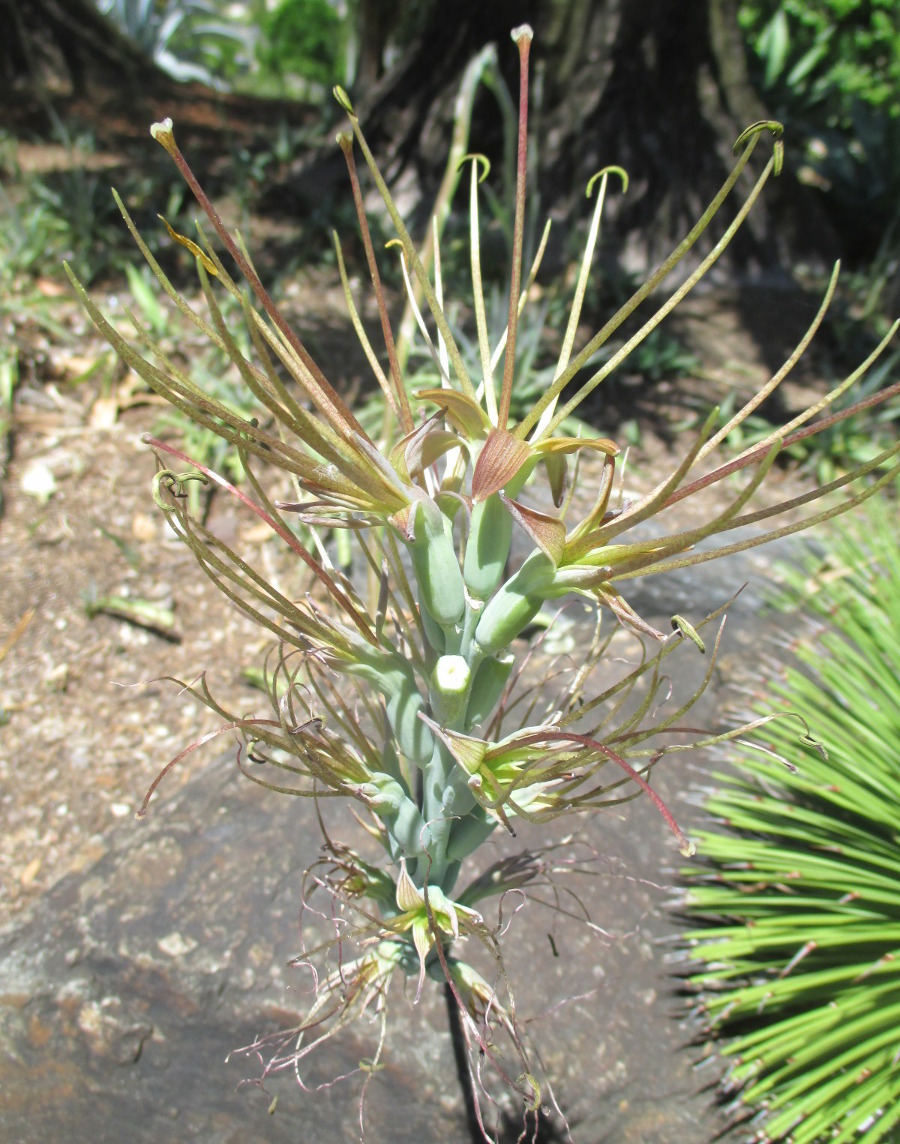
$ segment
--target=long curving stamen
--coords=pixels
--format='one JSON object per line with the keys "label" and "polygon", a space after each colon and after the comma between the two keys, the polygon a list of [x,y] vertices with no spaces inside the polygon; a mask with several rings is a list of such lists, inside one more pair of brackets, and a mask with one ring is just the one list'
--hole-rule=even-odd
{"label": "long curving stamen", "polygon": [[409,405],[408,397],[403,383],[393,335],[387,311],[387,306],[376,260],[354,157],[352,135],[341,133],[337,139],[345,158],[350,178],[353,197],[381,322],[384,340],[389,362],[394,403],[404,435],[411,432],[415,426]]}
{"label": "long curving stamen", "polygon": [[482,368],[482,382],[486,411],[492,425],[497,425],[497,408],[481,268],[480,228],[477,185],[486,178],[490,169],[489,161],[484,156],[472,154],[465,157],[463,161],[471,161],[470,208],[470,258],[473,289],[473,300],[480,357]]}
{"label": "long curving stamen", "polygon": [[353,413],[329,382],[284,317],[265,288],[243,252],[228,231],[209,198],[203,190],[175,141],[172,121],[168,119],[151,125],[151,134],[172,158],[219,237],[241,270],[266,312],[312,376],[315,384],[310,394],[320,411],[335,427],[363,432]]}
{"label": "long curving stamen", "polygon": [[[518,435],[527,436],[542,415],[544,410],[562,391],[596,352],[682,260],[694,245],[730,194],[749,160],[764,127],[777,136],[783,129],[774,121],[758,127],[749,138],[745,132],[738,141],[746,144],[737,162],[699,220],[679,244],[632,296],[574,358],[516,429]],[[780,169],[780,152],[772,158],[738,216],[742,222],[770,174]],[[733,223],[714,249],[714,257],[706,257],[704,272],[718,257],[738,227]],[[628,351],[663,318],[659,312],[630,343]],[[564,411],[556,414],[546,432],[550,432],[570,414],[574,406],[571,401]],[[573,400],[576,405],[586,394],[582,388]],[[596,375],[590,380],[595,386],[603,378]],[[679,300],[686,291],[672,296]],[[672,305],[678,304],[670,299]]]}
{"label": "long curving stamen", "polygon": [[343,612],[348,616],[366,640],[375,647],[379,646],[372,632],[369,619],[360,612],[346,595],[288,529],[227,480],[176,448],[149,435],[145,435],[142,440],[151,447],[192,465],[209,479],[224,489],[247,506],[281,537],[294,553],[299,556],[324,586]]}
{"label": "long curving stamen", "polygon": [[388,213],[411,269],[423,292],[434,320],[445,342],[458,381],[463,392],[474,401],[475,390],[461,353],[445,315],[438,304],[434,289],[414,243],[399,212],[363,133],[349,97],[341,87],[335,87],[334,96],[349,116],[353,131]]}
{"label": "long curving stamen", "polygon": [[[628,176],[624,169],[618,166],[608,166],[595,174],[587,184],[586,196],[590,197],[596,180],[600,179],[600,187],[584,252],[562,347],[554,374],[554,380],[568,367],[586,292],[593,257],[600,230],[600,223],[604,206],[609,173],[616,173],[623,183],[623,193],[627,192]],[[538,440],[553,416],[557,402],[555,398],[544,411],[531,439]]]}
{"label": "long curving stamen", "polygon": [[520,59],[520,96],[519,109],[516,196],[507,341],[500,404],[498,412],[498,428],[507,428],[515,370],[515,352],[524,241],[525,199],[527,173],[529,62],[530,47],[533,36],[531,26],[523,25],[512,31],[512,37],[518,48]]}

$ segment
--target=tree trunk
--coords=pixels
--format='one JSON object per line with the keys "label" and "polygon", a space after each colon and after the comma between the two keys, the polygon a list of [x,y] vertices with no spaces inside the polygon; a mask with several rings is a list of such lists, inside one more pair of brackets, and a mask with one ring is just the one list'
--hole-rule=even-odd
{"label": "tree trunk", "polygon": [[38,108],[48,114],[72,101],[101,97],[102,106],[97,109],[97,118],[101,120],[104,107],[113,105],[114,98],[127,107],[140,99],[151,100],[170,91],[174,82],[98,11],[91,0],[0,0],[0,24],[8,32],[0,53],[0,75],[5,101],[14,95],[12,110],[22,115],[33,114]]}
{"label": "tree trunk", "polygon": [[[734,0],[459,0],[423,4],[418,36],[374,86],[351,93],[372,147],[392,181],[406,171],[423,210],[429,209],[444,169],[457,91],[465,66],[487,42],[497,44],[499,70],[510,93],[518,91],[518,58],[508,33],[524,21],[534,26],[531,114],[541,212],[560,219],[583,216],[583,190],[594,171],[611,163],[625,167],[632,182],[627,196],[610,199],[608,229],[652,256],[686,232],[720,184],[732,162],[731,145],[743,128],[767,115],[748,83]],[[101,147],[145,138],[149,123],[170,114],[198,172],[208,175],[237,144],[253,151],[270,143],[273,124],[306,125],[324,120],[323,145],[300,157],[285,179],[268,188],[262,207],[294,214],[317,205],[344,176],[343,162],[332,140],[331,115],[296,103],[225,94],[173,80],[97,12],[91,0],[0,0],[0,27],[10,30],[0,49],[0,106],[13,129],[28,116],[44,125],[75,120],[91,126]],[[801,236],[814,234],[819,254],[829,230],[820,218],[810,222],[810,195],[786,173],[756,207],[733,251],[739,258],[771,263],[800,248]],[[476,101],[470,146],[500,160],[504,150],[504,125],[494,97],[483,90]],[[361,62],[372,81],[381,73],[390,37],[384,0],[365,0],[359,10],[374,30]]]}
{"label": "tree trunk", "polygon": [[191,150],[198,171],[205,171],[237,144],[253,149],[271,145],[271,126],[278,123],[307,127],[317,114],[316,109],[288,100],[260,99],[216,91],[201,84],[177,82],[144,53],[108,19],[98,12],[92,0],[0,0],[0,108],[5,124],[14,130],[58,137],[61,123],[67,130],[89,128],[99,148],[126,148],[137,141],[145,149],[150,124],[169,115],[175,121],[181,145]]}
{"label": "tree trunk", "polygon": [[[624,167],[630,175],[630,191],[609,201],[607,230],[653,259],[686,233],[723,181],[734,162],[732,144],[745,127],[769,116],[748,81],[735,0],[459,0],[452,5],[433,1],[418,38],[374,88],[351,93],[367,137],[389,180],[411,170],[415,177],[404,181],[418,192],[421,211],[429,210],[444,170],[457,90],[466,64],[489,41],[497,44],[499,68],[513,98],[518,89],[518,58],[508,33],[522,21],[533,25],[531,135],[535,146],[541,213],[556,216],[564,237],[566,217],[583,217],[584,188],[596,170],[612,163]],[[791,177],[789,162],[786,173],[769,187],[729,252],[729,258],[761,264],[780,262],[814,240],[816,253],[829,257],[830,229],[816,213],[810,194]],[[306,156],[291,173],[290,184],[275,189],[271,201],[300,210],[319,194],[325,169],[340,178],[340,167],[327,158]],[[503,155],[503,122],[494,97],[483,92],[476,101],[470,145],[497,162]]]}
{"label": "tree trunk", "polygon": [[[738,39],[734,4],[727,0],[608,0],[600,5],[581,0],[555,3],[556,20],[544,59],[545,101],[541,114],[543,143],[541,187],[567,187],[579,195],[594,171],[613,162],[628,170],[631,188],[617,211],[619,232],[651,234],[655,246],[667,245],[681,237],[697,218],[733,163],[732,143],[747,125],[766,116],[745,79],[742,43]],[[752,227],[753,241],[743,243],[743,254],[758,253],[767,227]]]}

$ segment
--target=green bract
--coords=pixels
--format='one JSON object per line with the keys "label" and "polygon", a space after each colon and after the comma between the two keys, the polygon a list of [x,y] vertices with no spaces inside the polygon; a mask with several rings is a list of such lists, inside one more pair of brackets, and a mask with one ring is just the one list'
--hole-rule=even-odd
{"label": "green bract", "polygon": [[[618,446],[606,437],[562,435],[566,420],[660,323],[721,255],[781,160],[780,124],[757,123],[737,139],[735,166],[692,231],[617,313],[579,348],[576,339],[610,175],[628,189],[622,169],[609,167],[590,180],[595,206],[553,380],[532,407],[515,419],[516,345],[544,244],[527,273],[523,267],[530,28],[513,33],[522,66],[517,179],[507,326],[497,346],[489,342],[480,261],[478,156],[470,156],[471,265],[478,360],[467,360],[448,320],[437,243],[430,273],[393,200],[346,92],[335,91],[353,132],[340,134],[385,343],[376,352],[360,321],[338,245],[338,259],[350,313],[387,407],[383,430],[370,435],[322,371],[262,285],[240,241],[228,232],[176,144],[170,120],[151,130],[176,163],[247,285],[239,286],[201,229],[198,242],[170,232],[195,258],[208,318],[179,296],[138,234],[123,204],[122,214],[166,294],[228,357],[259,405],[260,419],[247,419],[205,394],[134,318],[136,335],[126,338],[105,319],[72,275],[85,309],[120,355],[157,393],[231,445],[248,473],[249,491],[242,491],[200,464],[184,475],[163,469],[155,491],[174,528],[218,587],[280,642],[268,679],[274,712],[264,719],[222,712],[203,683],[191,689],[243,733],[255,765],[244,770],[254,782],[301,796],[345,796],[365,810],[386,857],[379,873],[348,848],[328,838],[331,865],[321,877],[368,952],[319,985],[334,994],[333,1029],[370,1004],[381,1005],[392,974],[443,976],[461,1009],[468,1038],[532,1108],[540,1095],[514,1016],[502,969],[493,987],[455,956],[464,939],[476,936],[502,968],[496,934],[468,906],[527,884],[546,872],[540,861],[513,863],[457,888],[461,866],[495,830],[620,803],[642,791],[651,798],[685,854],[691,846],[647,778],[661,756],[689,745],[654,738],[676,724],[696,695],[674,712],[660,713],[668,685],[660,665],[687,640],[703,650],[702,630],[722,615],[678,617],[673,631],[657,632],[627,602],[627,580],[749,548],[844,511],[872,495],[896,473],[899,445],[816,493],[754,511],[748,506],[780,449],[830,423],[816,418],[859,374],[727,465],[704,464],[718,446],[790,372],[821,321],[827,301],[795,351],[762,391],[713,436],[714,415],[668,477],[640,499],[612,504]],[[518,639],[546,605],[575,593],[608,617],[556,695],[521,704],[516,698]],[[309,574],[309,594],[288,596],[188,511],[183,482],[198,474],[222,487],[265,523]],[[696,268],[601,367],[589,365],[622,324],[662,286],[718,215],[762,143],[775,143],[745,198]],[[379,269],[381,258],[398,259],[408,286],[410,314],[435,365],[440,385],[409,395],[404,382],[405,349],[395,340]],[[718,514],[693,529],[670,524],[678,500],[744,469],[748,471]],[[592,690],[592,669],[603,657],[619,624],[636,636],[640,661],[613,683]],[[397,236],[384,255],[373,248],[354,151],[359,150]],[[365,590],[334,569],[324,538],[335,530],[348,530],[369,579]],[[246,356],[221,315],[219,289],[240,302],[254,352]],[[776,518],[876,471],[879,479],[781,526]],[[492,1043],[491,1020],[509,1032],[521,1075],[514,1081],[499,1067]],[[273,1059],[270,1069],[298,1062],[318,1040],[300,1045],[307,1028],[322,1040],[323,1004],[316,1003],[293,1051]],[[777,523],[738,541],[696,551],[699,541],[769,519]],[[289,478],[272,494],[253,470],[262,463]],[[529,551],[520,567],[510,566],[511,540],[517,530]],[[573,461],[594,460],[590,497]],[[161,441],[150,441],[158,453],[190,464],[190,458]],[[701,692],[714,668],[718,639],[705,634],[712,651]],[[315,537],[309,549],[297,539],[297,521]],[[637,539],[632,528],[651,521],[651,538]],[[699,740],[718,743],[738,730]]]}

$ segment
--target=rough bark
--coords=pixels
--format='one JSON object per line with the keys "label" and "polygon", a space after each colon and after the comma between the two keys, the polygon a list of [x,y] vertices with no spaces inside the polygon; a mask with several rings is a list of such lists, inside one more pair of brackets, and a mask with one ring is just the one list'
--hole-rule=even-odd
{"label": "rough bark", "polygon": [[[460,0],[452,5],[433,3],[417,41],[372,90],[351,93],[371,144],[391,179],[412,168],[424,210],[431,202],[444,168],[456,92],[465,65],[486,42],[496,42],[500,69],[510,93],[518,91],[518,57],[508,35],[513,26],[528,21],[534,28],[531,118],[542,210],[564,222],[569,214],[582,215],[585,184],[598,168],[614,163],[627,168],[632,182],[626,199],[611,201],[609,214],[618,234],[655,256],[686,232],[724,179],[733,162],[732,145],[743,128],[768,115],[748,81],[743,42],[737,25],[736,0],[559,0]],[[809,227],[810,195],[787,172],[755,208],[731,256],[760,264],[783,261],[788,250],[797,250],[804,232],[814,231],[818,250],[829,243],[822,219]],[[503,154],[502,120],[493,97],[483,92],[476,102],[471,145],[497,161]],[[307,158],[294,170],[291,187],[281,187],[274,196],[291,205],[309,198],[307,179],[317,188],[324,166]]]}
{"label": "rough bark", "polygon": [[[509,91],[517,92],[518,59],[508,33],[524,21],[534,25],[532,123],[542,210],[564,221],[568,214],[582,215],[585,183],[598,168],[613,163],[626,167],[632,180],[628,196],[610,203],[616,233],[655,253],[685,231],[720,184],[731,162],[731,144],[743,128],[766,114],[749,85],[734,0],[457,0],[452,5],[432,0],[421,19],[419,36],[379,80],[390,35],[384,20],[385,0],[367,0],[360,9],[374,29],[361,63],[373,84],[351,92],[370,141],[392,180],[406,172],[427,208],[443,173],[457,89],[466,64],[489,41],[497,44],[499,67]],[[265,147],[274,124],[307,125],[323,118],[322,145],[301,156],[286,178],[270,187],[262,206],[292,213],[319,204],[345,173],[326,114],[287,101],[257,100],[175,82],[97,13],[91,0],[0,0],[0,26],[11,30],[0,48],[1,109],[12,127],[25,116],[48,125],[72,119],[90,124],[100,145],[119,145],[127,139],[145,139],[148,123],[171,114],[183,145],[204,172],[235,145]],[[756,209],[735,253],[758,262],[776,261],[812,230],[820,247],[829,230],[819,220],[809,223],[810,198],[787,175]],[[496,98],[483,91],[476,100],[471,146],[500,159],[505,143]]]}
{"label": "rough bark", "polygon": [[121,89],[129,89],[140,83],[158,87],[163,75],[113,24],[105,19],[88,0],[0,0],[0,20],[6,33],[0,53],[0,80],[6,90],[12,89],[27,99],[50,100],[63,94],[82,94],[91,86],[115,83]]}
{"label": "rough bark", "polygon": [[[360,104],[366,126],[378,136],[379,154],[395,158],[397,169],[414,160],[426,204],[441,172],[456,86],[466,62],[482,44],[493,39],[509,91],[517,91],[517,57],[508,35],[513,25],[527,20],[534,27],[532,125],[542,210],[562,221],[583,214],[583,191],[588,180],[598,168],[615,163],[627,169],[632,183],[626,198],[612,197],[608,216],[621,240],[654,257],[682,237],[720,185],[733,162],[732,145],[742,129],[770,114],[749,83],[744,42],[737,23],[737,0],[528,0],[520,4],[485,6],[467,2],[464,27],[443,26],[442,4],[408,57]],[[728,256],[739,263],[784,264],[797,255],[827,265],[839,254],[839,243],[816,195],[793,177],[790,130],[786,132],[787,163],[782,178],[772,181]],[[486,95],[476,107],[471,146],[498,158],[503,148],[495,100]]]}
{"label": "rough bark", "polygon": [[145,148],[149,124],[170,115],[176,123],[181,143],[197,153],[201,170],[237,144],[259,148],[270,142],[272,124],[308,125],[317,113],[308,106],[285,100],[263,100],[211,90],[202,84],[178,82],[157,66],[87,0],[0,0],[0,112],[8,129],[55,138],[61,129],[89,127],[99,148],[123,148],[136,141]]}

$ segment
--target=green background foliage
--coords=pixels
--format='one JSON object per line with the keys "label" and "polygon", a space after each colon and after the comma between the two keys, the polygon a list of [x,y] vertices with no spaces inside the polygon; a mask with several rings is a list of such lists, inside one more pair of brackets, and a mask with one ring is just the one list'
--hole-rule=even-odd
{"label": "green background foliage", "polygon": [[793,137],[800,140],[805,150],[800,177],[820,189],[842,233],[861,242],[866,258],[893,256],[897,250],[900,194],[900,20],[896,0],[825,0],[821,4],[802,0],[754,0],[740,7],[739,19],[747,41],[752,77],[771,114],[783,122]]}
{"label": "green background foliage", "polygon": [[764,706],[771,711],[773,699],[800,711],[829,752],[827,758],[799,745],[792,720],[767,725],[766,745],[776,757],[746,750],[736,757],[737,773],[717,774],[705,807],[717,825],[697,834],[703,864],[688,869],[687,911],[695,921],[707,923],[685,935],[700,966],[691,975],[703,1009],[733,1063],[729,1079],[738,1092],[737,1107],[750,1107],[768,1139],[866,1141],[890,1140],[900,1118],[900,1075],[896,1066],[900,1005],[900,755],[900,549],[894,500],[870,501],[862,515],[829,535],[829,554],[814,573],[793,571],[788,606],[802,605],[818,617],[819,633],[796,641],[794,662],[775,683]]}
{"label": "green background foliage", "polygon": [[323,85],[328,90],[336,77],[344,74],[339,59],[346,49],[347,21],[341,18],[333,5],[326,0],[282,0],[275,9],[262,15],[260,29],[263,35],[257,47],[256,58],[263,71],[270,70],[280,81],[289,72]]}
{"label": "green background foliage", "polygon": [[758,62],[757,73],[763,89],[791,106],[819,107],[826,125],[850,127],[855,103],[860,102],[896,118],[900,113],[900,24],[895,0],[822,0],[813,4],[807,0],[755,0],[740,6],[739,21]]}

